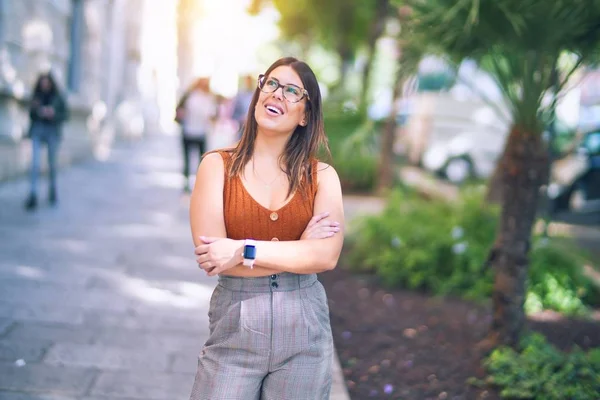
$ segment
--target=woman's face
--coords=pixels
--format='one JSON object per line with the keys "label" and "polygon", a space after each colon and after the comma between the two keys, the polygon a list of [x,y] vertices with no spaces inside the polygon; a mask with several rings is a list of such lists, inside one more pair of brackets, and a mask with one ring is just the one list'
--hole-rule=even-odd
{"label": "woman's face", "polygon": [[[259,90],[259,97],[254,112],[255,118],[260,130],[287,134],[292,133],[298,125],[306,126],[306,121],[305,111],[307,98],[304,98],[294,104],[284,97],[282,87],[278,87],[274,92],[268,93]],[[279,66],[272,71],[269,75],[264,78],[264,82],[272,84],[271,88],[275,87],[277,82],[281,85],[295,85],[301,91],[305,89],[299,76],[290,66]]]}
{"label": "woman's face", "polygon": [[40,81],[40,86],[41,90],[45,92],[49,92],[51,89],[51,84],[50,80],[46,77],[43,77]]}

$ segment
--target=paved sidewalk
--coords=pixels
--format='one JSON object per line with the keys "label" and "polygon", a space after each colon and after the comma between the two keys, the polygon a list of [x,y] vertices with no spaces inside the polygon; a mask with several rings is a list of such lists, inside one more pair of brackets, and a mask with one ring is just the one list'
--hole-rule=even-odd
{"label": "paved sidewalk", "polygon": [[[178,140],[167,137],[152,137],[141,143],[119,145],[107,162],[93,161],[63,170],[59,175],[60,205],[55,209],[48,208],[42,195],[42,206],[36,213],[26,214],[21,205],[27,192],[26,182],[21,180],[0,185],[0,361],[0,400],[187,400],[197,363],[196,357],[208,333],[207,311],[209,298],[216,281],[201,274],[194,265],[188,220],[188,198],[180,192]],[[332,400],[349,399],[338,364]]]}

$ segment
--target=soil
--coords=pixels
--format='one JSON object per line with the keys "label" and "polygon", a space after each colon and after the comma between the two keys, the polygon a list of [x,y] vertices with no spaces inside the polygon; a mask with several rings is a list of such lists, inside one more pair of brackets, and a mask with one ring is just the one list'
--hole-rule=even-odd
{"label": "soil", "polygon": [[[334,271],[321,274],[320,279],[327,291],[334,339],[350,396],[354,400],[370,399],[419,400],[438,399],[459,400],[484,399],[491,400],[501,398],[493,388],[475,388],[464,383],[470,377],[484,378],[485,374],[481,366],[482,355],[476,350],[476,344],[486,335],[491,319],[490,308],[454,298],[435,298],[422,293],[398,289],[386,289],[373,277],[351,273],[343,267],[343,258],[340,264]],[[554,344],[563,349],[567,350],[576,344],[583,348],[600,347],[600,313],[596,313],[592,321],[565,319],[556,314],[546,313],[529,320],[528,327],[545,335]]]}

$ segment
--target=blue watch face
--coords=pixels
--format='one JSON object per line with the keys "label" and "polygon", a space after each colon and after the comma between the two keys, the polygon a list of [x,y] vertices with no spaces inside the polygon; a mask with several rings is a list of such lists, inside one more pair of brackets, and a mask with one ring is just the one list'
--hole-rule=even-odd
{"label": "blue watch face", "polygon": [[243,255],[244,259],[255,259],[256,257],[256,249],[254,245],[245,245]]}

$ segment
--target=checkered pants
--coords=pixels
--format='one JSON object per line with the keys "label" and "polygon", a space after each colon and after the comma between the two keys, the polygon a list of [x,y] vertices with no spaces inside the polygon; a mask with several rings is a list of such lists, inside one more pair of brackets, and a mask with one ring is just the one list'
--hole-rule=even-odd
{"label": "checkered pants", "polygon": [[333,344],[326,295],[323,287],[315,275],[301,275],[283,273],[267,277],[253,278],[221,277],[210,301],[209,318],[210,335],[199,356],[198,368],[190,400],[328,400],[332,381]]}

